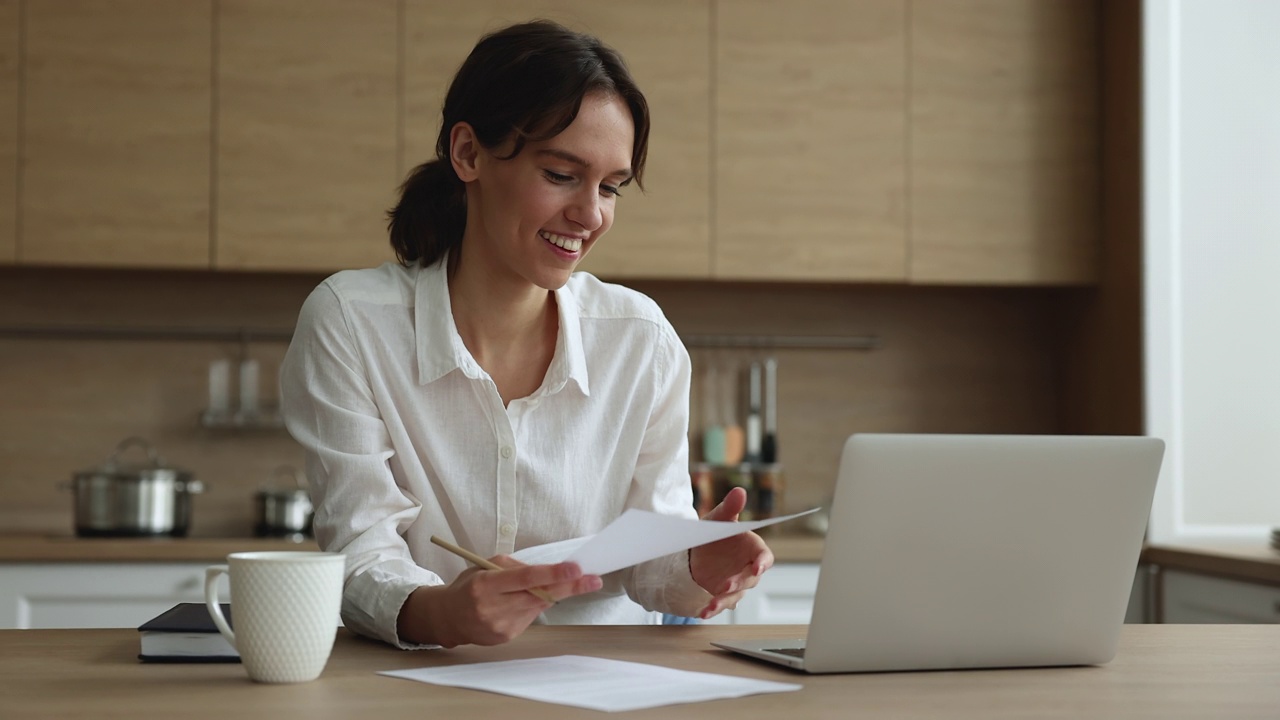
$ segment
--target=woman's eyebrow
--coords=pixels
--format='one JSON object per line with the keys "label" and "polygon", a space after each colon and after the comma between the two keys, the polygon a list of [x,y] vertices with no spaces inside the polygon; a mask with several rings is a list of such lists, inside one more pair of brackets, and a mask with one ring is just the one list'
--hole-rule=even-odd
{"label": "woman's eyebrow", "polygon": [[[591,168],[592,164],[588,161],[570,152],[564,150],[552,148],[544,148],[538,150],[536,154],[542,156],[551,156],[579,166],[585,169]],[[609,177],[617,176],[629,180],[632,174],[630,168],[624,168],[610,173]]]}

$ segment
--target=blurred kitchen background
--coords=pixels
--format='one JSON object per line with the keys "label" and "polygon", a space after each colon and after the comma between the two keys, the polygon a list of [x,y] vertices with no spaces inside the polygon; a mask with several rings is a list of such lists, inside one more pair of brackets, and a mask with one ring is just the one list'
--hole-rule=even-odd
{"label": "blurred kitchen background", "polygon": [[[778,359],[778,457],[786,466],[788,508],[825,502],[843,438],[853,431],[1043,432],[1141,432],[1138,316],[1135,51],[1132,25],[1107,43],[1103,4],[1073,0],[978,2],[726,2],[560,3],[264,0],[0,2],[5,58],[7,200],[0,248],[9,266],[0,271],[0,436],[4,527],[32,531],[68,529],[69,493],[57,487],[74,472],[101,464],[123,437],[139,435],[207,485],[194,504],[193,535],[246,533],[249,497],[282,464],[301,465],[301,453],[281,428],[205,427],[211,362],[230,360],[233,408],[240,359],[256,360],[262,406],[274,403],[276,370],[302,299],[328,272],[390,260],[383,219],[402,175],[432,152],[444,86],[481,32],[534,16],[550,16],[598,34],[621,50],[650,99],[655,119],[645,193],[627,191],[614,229],[583,267],[651,294],[690,343],[697,379],[708,365],[743,372],[751,360]],[[706,422],[695,386],[692,446]],[[1127,152],[1103,153],[1105,142],[1128,143]]]}
{"label": "blurred kitchen background", "polygon": [[[1144,198],[1164,186],[1143,183],[1143,162],[1177,155],[1144,153],[1144,116],[1143,54],[1176,42],[1196,50],[1184,28],[1138,0],[661,0],[627,3],[387,0],[0,0],[0,527],[12,532],[71,534],[71,496],[59,483],[103,462],[123,437],[140,436],[207,485],[194,504],[193,537],[240,537],[252,530],[251,498],[283,465],[302,466],[301,451],[272,418],[276,372],[302,299],[329,272],[390,261],[383,217],[405,172],[432,154],[444,86],[482,32],[533,17],[550,17],[597,34],[623,52],[651,103],[654,121],[645,187],[624,192],[615,227],[582,267],[653,296],[688,343],[695,363],[691,443],[698,461],[706,416],[706,369],[736,368],[738,393],[750,363],[776,359],[778,460],[785,466],[785,511],[826,502],[843,439],[857,431],[1141,434],[1153,428],[1172,442],[1165,475],[1182,462],[1172,384],[1154,388],[1144,345]],[[1233,537],[1262,535],[1280,520],[1280,490],[1272,479],[1201,476],[1161,483],[1170,541],[1212,526]],[[247,423],[208,421],[211,364],[228,360],[230,412],[236,411],[238,367],[244,358],[257,362],[259,416]],[[1251,25],[1266,3],[1171,3]],[[1275,65],[1245,71],[1255,85],[1275,76]],[[1269,142],[1276,159],[1273,97]],[[735,422],[749,409],[739,395]]]}

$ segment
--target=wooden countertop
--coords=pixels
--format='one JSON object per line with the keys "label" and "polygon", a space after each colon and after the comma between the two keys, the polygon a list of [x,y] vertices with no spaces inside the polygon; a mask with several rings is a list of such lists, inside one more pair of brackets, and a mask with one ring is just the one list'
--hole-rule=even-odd
{"label": "wooden countertop", "polygon": [[[0,535],[0,562],[66,563],[121,562],[210,562],[222,560],[231,552],[317,549],[313,541],[298,543],[285,540],[248,538],[82,538],[52,534]],[[1159,565],[1164,568],[1204,573],[1246,581],[1280,586],[1280,550],[1271,549],[1264,540],[1249,542],[1207,542],[1177,545],[1154,545],[1144,548],[1140,561]],[[822,555],[823,537],[814,535],[771,534],[766,537],[778,563],[819,563]]]}
{"label": "wooden countertop", "polygon": [[1266,542],[1261,541],[1207,541],[1175,545],[1153,545],[1145,548],[1141,557],[1142,562],[1154,564],[1164,569],[1203,573],[1250,582],[1280,586],[1280,551],[1270,547]]}
{"label": "wooden countertop", "polygon": [[255,538],[81,538],[71,535],[54,535],[25,534],[21,535],[0,535],[0,562],[68,563],[119,562],[214,562],[223,560],[229,553],[248,551],[317,550],[314,541],[295,542],[281,539]]}
{"label": "wooden countertop", "polygon": [[[80,538],[71,535],[0,534],[0,562],[210,562],[223,560],[230,552],[284,550],[316,550],[313,540],[299,543],[285,540],[246,538]],[[779,535],[766,538],[778,562],[820,562],[822,549],[822,538],[817,536],[798,536]]]}
{"label": "wooden countertop", "polygon": [[292,685],[261,685],[250,682],[238,664],[143,664],[137,661],[138,637],[134,630],[0,630],[0,693],[7,718],[129,717],[242,718],[249,720],[346,717],[399,718],[508,718],[512,720],[566,720],[603,717],[597,712],[457,688],[436,686],[375,675],[376,671],[569,654],[584,654],[699,671],[801,683],[803,691],[663,707],[626,713],[626,718],[686,718],[740,720],[790,718],[1136,718],[1276,718],[1280,702],[1280,625],[1130,625],[1123,627],[1117,659],[1100,667],[808,676],[733,656],[708,646],[709,640],[733,637],[795,637],[806,629],[797,626],[535,627],[504,647],[405,652],[340,631],[332,657],[318,681]]}

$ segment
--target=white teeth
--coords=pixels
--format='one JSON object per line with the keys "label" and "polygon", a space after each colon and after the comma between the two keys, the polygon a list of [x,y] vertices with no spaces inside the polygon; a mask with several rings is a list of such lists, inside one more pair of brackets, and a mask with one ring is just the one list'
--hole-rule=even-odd
{"label": "white teeth", "polygon": [[551,233],[544,231],[540,231],[540,236],[555,245],[571,252],[576,252],[581,249],[582,243],[581,239],[570,238]]}

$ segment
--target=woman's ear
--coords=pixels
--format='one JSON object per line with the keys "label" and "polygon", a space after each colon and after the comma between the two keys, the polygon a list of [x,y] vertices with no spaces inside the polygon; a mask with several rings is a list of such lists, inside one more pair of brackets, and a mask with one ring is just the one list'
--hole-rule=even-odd
{"label": "woman's ear", "polygon": [[456,174],[464,183],[475,180],[478,175],[480,145],[473,128],[467,122],[459,122],[452,127],[450,134],[450,160]]}

